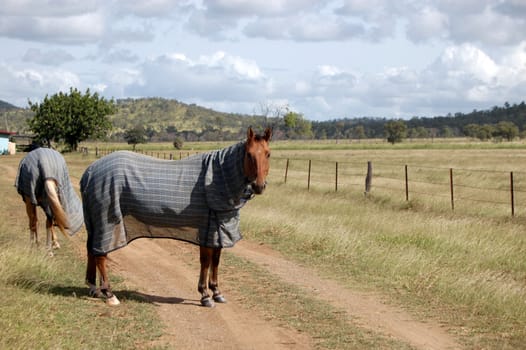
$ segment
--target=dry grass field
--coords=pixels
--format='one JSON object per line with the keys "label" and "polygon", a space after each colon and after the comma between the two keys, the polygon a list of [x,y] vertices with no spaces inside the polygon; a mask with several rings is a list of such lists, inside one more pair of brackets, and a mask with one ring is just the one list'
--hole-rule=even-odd
{"label": "dry grass field", "polygon": [[[435,146],[410,144],[390,146],[385,144],[360,145],[335,143],[305,144],[276,142],[273,146],[272,165],[267,192],[242,208],[241,221],[245,240],[268,247],[297,263],[341,284],[345,289],[382,295],[386,302],[407,311],[417,320],[440,325],[466,349],[521,349],[526,341],[526,197],[522,192],[526,187],[526,148],[521,144],[505,147],[499,144],[440,144]],[[84,326],[96,330],[100,337],[123,349],[136,347],[151,348],[151,341],[162,335],[153,306],[130,291],[122,309],[109,311],[104,305],[83,298],[83,263],[78,252],[66,243],[64,251],[53,260],[27,250],[25,213],[12,185],[14,176],[11,172],[2,178],[2,220],[0,224],[0,300],[4,316],[0,322],[3,333],[0,348],[27,348],[42,344],[41,348],[101,348],[99,343],[83,331]],[[334,317],[340,313],[325,304],[309,303],[315,295],[304,295],[260,271],[255,267],[234,256],[226,255],[224,264],[229,265],[227,282],[244,285],[236,293],[268,302],[250,304],[251,309],[284,326],[301,330],[314,339],[314,348],[407,348],[411,347],[359,331],[360,327]],[[77,182],[86,166],[94,160],[94,156],[66,155],[70,174]],[[364,196],[364,178],[368,160],[372,162],[374,175],[370,194]],[[510,172],[515,173],[515,216],[510,216],[509,195]],[[455,209],[451,208],[449,178],[452,167],[455,177]],[[187,153],[220,147],[222,143],[206,145],[187,145]],[[405,200],[404,165],[409,169],[410,185],[409,200]],[[294,297],[302,309],[287,309],[282,301]],[[175,152],[167,146],[144,145],[152,152]],[[311,187],[307,190],[307,163],[311,159]],[[340,171],[338,190],[334,185],[335,162]],[[9,159],[2,157],[0,163],[2,171],[7,172]],[[109,322],[109,329],[101,329],[101,318]],[[285,163],[289,158],[289,172],[285,183]],[[250,280],[247,273],[259,275],[261,280]],[[56,340],[65,329],[71,336]],[[309,320],[315,320],[316,326],[309,328]],[[349,343],[351,339],[362,339],[356,343]],[[124,288],[115,275],[117,285]]]}
{"label": "dry grass field", "polygon": [[[273,158],[279,158],[272,168],[271,191],[277,194],[263,197],[248,208],[244,214],[251,226],[249,238],[262,240],[344,282],[351,288],[380,289],[389,294],[395,302],[404,305],[425,319],[434,319],[451,327],[468,348],[519,349],[526,343],[526,199],[524,195],[526,176],[526,150],[520,145],[507,148],[497,145],[493,148],[452,145],[448,147],[414,149],[401,146],[395,149],[344,149],[303,151],[286,149],[273,152]],[[343,162],[350,162],[350,182],[334,190],[334,164],[338,160],[341,173]],[[363,196],[367,160],[372,162],[374,175],[370,195]],[[511,217],[509,201],[509,174],[513,170],[515,177],[515,217]],[[449,193],[449,168],[454,168],[457,201],[452,211]],[[409,201],[405,198],[404,165],[408,165],[412,179]],[[307,171],[303,160],[312,159],[311,189],[306,191]],[[290,159],[288,179],[284,184],[285,159]],[[295,168],[291,167],[292,162],[301,163]]]}

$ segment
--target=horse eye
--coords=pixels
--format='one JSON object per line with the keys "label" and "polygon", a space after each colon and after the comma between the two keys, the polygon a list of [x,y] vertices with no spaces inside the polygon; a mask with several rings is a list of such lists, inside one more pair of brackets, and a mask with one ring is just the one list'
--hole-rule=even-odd
{"label": "horse eye", "polygon": [[271,154],[270,152],[268,153],[267,154],[267,158],[270,158]]}

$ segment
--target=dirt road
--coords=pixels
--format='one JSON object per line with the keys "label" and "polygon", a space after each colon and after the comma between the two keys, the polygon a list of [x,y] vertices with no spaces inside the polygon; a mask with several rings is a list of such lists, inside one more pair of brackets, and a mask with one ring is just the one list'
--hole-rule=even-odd
{"label": "dirt road", "polygon": [[[134,242],[127,247],[111,254],[111,267],[146,298],[157,305],[159,314],[166,327],[166,334],[159,342],[164,345],[177,344],[176,348],[207,349],[307,349],[312,348],[313,342],[308,336],[291,329],[280,327],[264,319],[234,300],[211,309],[200,307],[196,286],[198,277],[198,251],[196,247],[185,243],[169,240],[156,240],[142,239]],[[309,294],[328,302],[347,313],[362,327],[402,341],[418,349],[458,349],[463,348],[446,331],[437,324],[416,321],[407,313],[397,308],[385,304],[380,296],[361,293],[345,289],[336,282],[322,278],[312,271],[286,260],[279,254],[266,247],[241,240],[230,252],[261,266],[285,282],[304,289]],[[193,266],[180,261],[196,261]],[[223,288],[224,293],[228,297],[230,290]],[[156,265],[153,269],[151,261]]]}

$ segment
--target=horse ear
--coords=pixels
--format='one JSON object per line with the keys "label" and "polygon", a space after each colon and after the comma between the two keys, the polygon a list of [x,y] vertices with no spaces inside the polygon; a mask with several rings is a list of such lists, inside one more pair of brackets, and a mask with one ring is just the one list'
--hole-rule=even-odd
{"label": "horse ear", "polygon": [[254,131],[253,131],[252,127],[249,127],[247,131],[247,140],[251,140],[254,139],[255,135]]}
{"label": "horse ear", "polygon": [[272,128],[268,127],[265,129],[264,138],[268,143],[270,141],[272,134]]}

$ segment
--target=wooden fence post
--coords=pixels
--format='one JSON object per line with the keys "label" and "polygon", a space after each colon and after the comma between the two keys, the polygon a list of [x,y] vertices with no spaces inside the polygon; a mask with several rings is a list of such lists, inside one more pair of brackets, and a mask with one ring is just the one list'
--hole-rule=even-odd
{"label": "wooden fence post", "polygon": [[515,214],[514,201],[514,185],[513,172],[510,172],[510,184],[511,202],[511,212],[512,218]]}
{"label": "wooden fence post", "polygon": [[287,157],[286,165],[285,174],[284,183],[288,182],[287,181],[288,174],[289,164],[289,160]]}
{"label": "wooden fence post", "polygon": [[451,205],[453,211],[454,209],[454,192],[453,175],[453,170],[454,169],[450,168],[450,187],[451,201]]}
{"label": "wooden fence post", "polygon": [[367,173],[365,181],[365,190],[364,195],[366,195],[370,192],[372,181],[372,175],[373,177],[372,168],[372,163],[373,162],[369,161],[367,163]]}
{"label": "wooden fence post", "polygon": [[410,200],[409,199],[408,182],[408,167],[409,166],[405,165],[405,187],[406,197],[406,201]]}
{"label": "wooden fence post", "polygon": [[312,162],[309,158],[308,174],[308,192],[310,189],[311,173],[311,164]]}
{"label": "wooden fence post", "polygon": [[335,192],[337,192],[338,188],[338,162],[336,162],[335,165]]}

